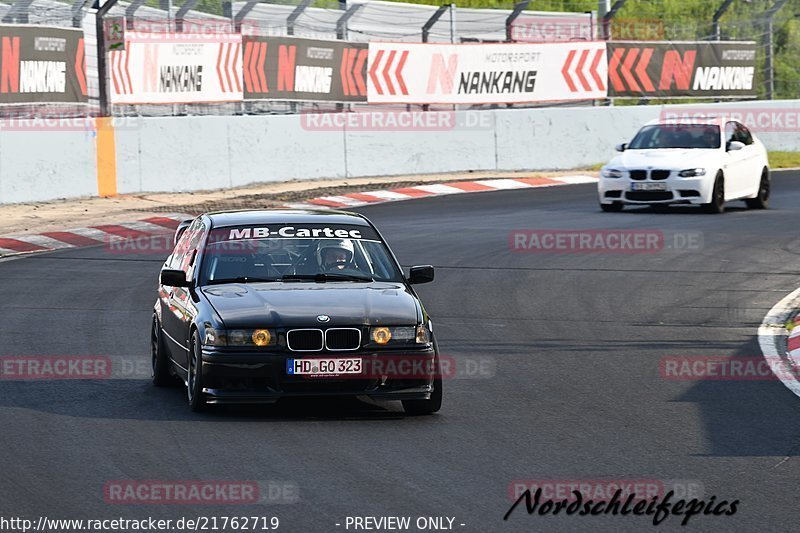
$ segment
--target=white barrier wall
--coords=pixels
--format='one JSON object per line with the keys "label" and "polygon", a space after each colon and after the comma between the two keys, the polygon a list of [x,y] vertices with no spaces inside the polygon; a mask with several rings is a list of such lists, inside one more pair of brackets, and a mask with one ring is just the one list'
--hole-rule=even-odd
{"label": "white barrier wall", "polygon": [[[686,106],[629,106],[578,108],[507,109],[430,114],[380,113],[375,120],[343,123],[329,117],[321,121],[305,115],[142,118],[118,122],[115,128],[117,193],[193,191],[246,185],[251,183],[305,179],[414,174],[477,170],[535,170],[568,169],[605,162],[613,155],[613,145],[628,141],[643,123],[666,112],[678,111]],[[67,130],[17,131],[0,129],[0,204],[97,195],[97,174],[95,132]],[[800,100],[702,105],[702,109],[769,111],[775,114],[768,130],[757,134],[771,150],[800,151]]]}

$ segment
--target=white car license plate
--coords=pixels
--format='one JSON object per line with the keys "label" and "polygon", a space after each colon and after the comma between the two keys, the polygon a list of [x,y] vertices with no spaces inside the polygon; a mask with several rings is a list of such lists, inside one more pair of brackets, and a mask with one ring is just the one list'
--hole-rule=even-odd
{"label": "white car license plate", "polygon": [[631,191],[666,191],[667,189],[666,183],[631,183]]}
{"label": "white car license plate", "polygon": [[304,375],[333,376],[343,374],[359,374],[362,370],[362,359],[358,358],[306,358],[302,359],[287,359],[287,375]]}

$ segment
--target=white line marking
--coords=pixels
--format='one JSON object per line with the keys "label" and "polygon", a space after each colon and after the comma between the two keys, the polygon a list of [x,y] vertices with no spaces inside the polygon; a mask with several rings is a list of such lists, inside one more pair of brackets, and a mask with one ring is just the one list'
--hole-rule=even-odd
{"label": "white line marking", "polygon": [[564,176],[566,177],[549,178],[567,184],[572,184],[595,183],[599,181],[599,178],[589,176]]}
{"label": "white line marking", "polygon": [[147,222],[141,221],[131,222],[120,223],[119,225],[123,227],[140,231],[147,233],[156,234],[173,233],[173,230],[159,225]]}
{"label": "white line marking", "polygon": [[415,189],[439,195],[455,194],[467,192],[463,190],[455,187],[449,186],[442,184],[432,184],[430,185],[423,185],[412,187]]}
{"label": "white line marking", "polygon": [[386,200],[404,200],[412,198],[412,197],[408,195],[387,190],[380,190],[376,191],[372,191],[361,193],[367,195]]}
{"label": "white line marking", "polygon": [[305,203],[288,203],[281,206],[287,208],[305,210],[312,209],[310,210],[319,209],[332,209],[328,206]]}
{"label": "white line marking", "polygon": [[73,247],[73,245],[63,242],[53,238],[42,235],[34,234],[35,235],[12,236],[11,238],[31,244],[50,249],[57,249]]}
{"label": "white line marking", "polygon": [[358,206],[364,205],[368,202],[344,196],[325,196],[319,198],[321,199],[338,203],[353,207]]}
{"label": "white line marking", "polygon": [[778,302],[767,314],[758,330],[759,343],[764,357],[769,365],[776,364],[781,365],[784,371],[776,374],[783,384],[795,394],[800,397],[800,381],[793,377],[795,373],[785,356],[785,348],[784,344],[787,333],[785,325],[788,318],[800,303],[800,287]]}
{"label": "white line marking", "polygon": [[534,185],[512,179],[492,179],[488,180],[477,180],[476,183],[497,189],[504,189],[502,190],[513,189],[530,188]]}

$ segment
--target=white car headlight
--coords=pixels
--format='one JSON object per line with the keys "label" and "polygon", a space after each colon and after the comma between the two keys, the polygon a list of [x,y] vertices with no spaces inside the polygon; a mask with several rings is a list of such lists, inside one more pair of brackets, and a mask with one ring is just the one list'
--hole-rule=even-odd
{"label": "white car headlight", "polygon": [[693,177],[702,176],[706,174],[706,169],[702,168],[693,168],[689,169],[682,170],[677,174],[681,177]]}
{"label": "white car headlight", "polygon": [[620,170],[611,168],[608,168],[601,171],[602,176],[606,178],[620,178],[624,177],[624,172]]}

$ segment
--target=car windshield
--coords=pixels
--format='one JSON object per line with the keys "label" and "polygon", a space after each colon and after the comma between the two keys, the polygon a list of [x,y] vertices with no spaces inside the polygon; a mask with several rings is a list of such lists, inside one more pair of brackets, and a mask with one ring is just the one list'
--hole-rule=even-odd
{"label": "car windshield", "polygon": [[211,230],[202,259],[200,280],[201,286],[234,282],[242,283],[259,282],[341,282],[402,281],[402,276],[386,246],[372,228],[363,226],[337,225],[280,225],[229,227]]}
{"label": "car windshield", "polygon": [[721,142],[719,125],[701,124],[678,124],[674,125],[660,124],[643,127],[629,144],[627,149],[659,149],[682,148],[713,149],[720,148]]}

